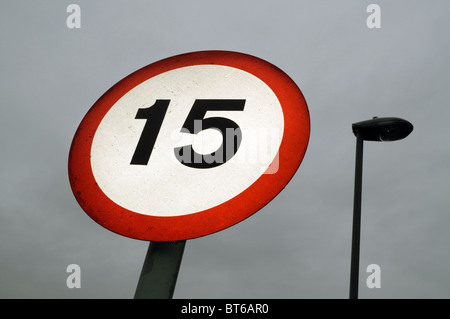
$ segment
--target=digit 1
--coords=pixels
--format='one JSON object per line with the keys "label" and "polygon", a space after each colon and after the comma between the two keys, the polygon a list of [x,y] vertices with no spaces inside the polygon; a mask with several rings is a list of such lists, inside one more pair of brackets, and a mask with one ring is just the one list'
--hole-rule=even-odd
{"label": "digit 1", "polygon": [[136,148],[134,154],[130,163],[132,165],[147,165],[153,149],[154,145],[162,124],[164,118],[167,111],[170,100],[156,100],[156,102],[151,106],[147,108],[140,108],[137,113],[135,119],[145,119],[147,120]]}

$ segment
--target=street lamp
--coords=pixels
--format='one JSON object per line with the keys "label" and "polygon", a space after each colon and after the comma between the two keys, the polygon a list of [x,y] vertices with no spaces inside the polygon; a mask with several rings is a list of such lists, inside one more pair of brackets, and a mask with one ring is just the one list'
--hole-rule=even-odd
{"label": "street lamp", "polygon": [[351,257],[350,282],[350,299],[358,299],[358,293],[359,265],[360,243],[361,207],[362,181],[363,145],[363,141],[393,141],[402,139],[409,135],[413,129],[413,125],[409,122],[403,119],[391,117],[381,118],[374,117],[373,119],[352,124],[352,129],[357,139],[356,146],[355,177],[354,202]]}

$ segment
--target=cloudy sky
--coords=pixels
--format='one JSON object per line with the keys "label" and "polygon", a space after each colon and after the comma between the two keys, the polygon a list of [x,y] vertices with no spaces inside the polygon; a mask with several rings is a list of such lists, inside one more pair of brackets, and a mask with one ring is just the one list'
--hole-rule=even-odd
{"label": "cloudy sky", "polygon": [[[365,142],[364,153],[360,298],[450,298],[450,231],[450,186],[450,125],[450,58],[450,5],[447,0],[345,1],[322,0],[294,1],[124,1],[17,1],[1,1],[0,8],[1,69],[0,78],[1,113],[0,120],[0,298],[132,298],[149,243],[121,236],[102,228],[83,212],[72,194],[67,173],[68,152],[76,129],[89,108],[106,90],[131,72],[160,59],[187,52],[216,49],[243,52],[267,60],[285,71],[300,87],[307,101],[311,118],[311,136],[306,156],[293,179],[275,199],[252,217],[226,230],[187,242],[174,298],[348,298],[350,261],[355,143],[350,124],[377,116],[403,117],[413,123],[414,131],[404,140],[391,143]],[[381,269],[381,288],[369,289],[366,285],[366,266],[377,263]],[[81,7],[81,29],[68,29],[66,8],[73,2]],[[74,263],[81,267],[81,289],[67,289],[67,266]],[[381,9],[381,29],[367,28],[367,5],[377,3]]]}

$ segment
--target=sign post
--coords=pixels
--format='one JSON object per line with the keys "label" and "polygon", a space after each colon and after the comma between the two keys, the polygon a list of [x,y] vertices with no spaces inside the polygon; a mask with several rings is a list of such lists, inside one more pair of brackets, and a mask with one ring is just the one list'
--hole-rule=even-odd
{"label": "sign post", "polygon": [[[93,105],[81,122],[74,137],[69,156],[69,178],[73,192],[79,204],[90,217],[105,228],[124,236],[151,242],[148,257],[173,262],[173,273],[177,273],[183,250],[180,243],[190,239],[208,235],[232,226],[254,214],[272,200],[287,184],[299,167],[306,151],[310,132],[309,112],[303,94],[291,78],[275,66],[259,58],[241,53],[225,51],[201,51],[171,57],[154,63],[136,71],[115,84]],[[147,296],[140,288],[157,275],[149,275],[149,268],[145,265],[135,296]],[[171,296],[158,289],[158,296]],[[160,272],[156,262],[152,271]],[[166,244],[175,241],[179,244]]]}
{"label": "sign post", "polygon": [[172,299],[182,258],[186,242],[187,241],[179,241],[175,242],[150,242],[141,273],[139,279],[134,298],[137,299]]}

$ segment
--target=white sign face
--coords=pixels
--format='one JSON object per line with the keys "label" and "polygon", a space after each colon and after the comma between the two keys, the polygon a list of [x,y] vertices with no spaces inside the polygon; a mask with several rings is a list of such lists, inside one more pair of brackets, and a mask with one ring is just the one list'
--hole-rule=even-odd
{"label": "white sign face", "polygon": [[117,83],[98,100],[86,115],[75,134],[69,157],[69,178],[76,198],[87,214],[104,227],[123,235],[139,239],[158,241],[182,240],[206,235],[228,227],[246,218],[261,208],[280,192],[296,171],[305,153],[309,138],[309,113],[301,91],[287,75],[266,61],[239,53],[223,51],[206,51],[190,53],[162,60],[139,70]]}
{"label": "white sign face", "polygon": [[[115,103],[102,120],[94,136],[91,151],[91,162],[93,174],[101,190],[115,203],[129,210],[152,216],[176,216],[190,214],[214,207],[234,197],[250,186],[264,173],[275,158],[281,142],[284,126],[283,114],[279,101],[271,89],[262,81],[248,72],[232,67],[217,65],[195,65],[172,70],[149,79],[131,90]],[[182,165],[175,155],[174,149],[186,145],[191,145],[198,154],[210,154],[219,148],[223,140],[221,132],[212,128],[201,130],[196,134],[184,133],[180,130],[198,99],[209,100],[222,99],[224,104],[231,100],[242,100],[243,110],[207,110],[204,117],[195,121],[198,127],[203,128],[203,119],[218,117],[231,120],[239,126],[242,136],[238,151],[231,158],[221,165],[207,169],[200,169]],[[165,115],[160,127],[151,155],[145,165],[129,165],[148,120],[135,118],[139,109],[157,108],[157,100],[169,100]],[[210,102],[211,108],[216,105]]]}

